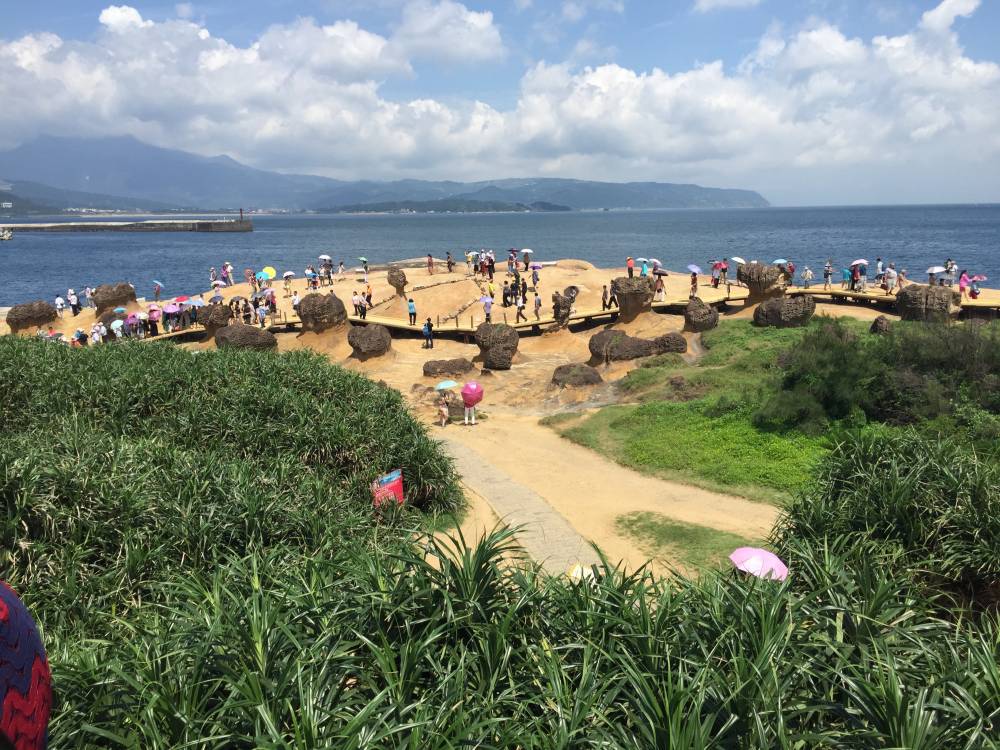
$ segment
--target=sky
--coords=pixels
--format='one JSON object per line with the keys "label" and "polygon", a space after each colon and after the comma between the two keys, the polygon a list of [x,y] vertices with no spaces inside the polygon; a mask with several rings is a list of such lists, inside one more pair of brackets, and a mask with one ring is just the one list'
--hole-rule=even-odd
{"label": "sky", "polygon": [[152,144],[210,155],[225,154],[255,167],[349,179],[483,179],[546,176],[620,181],[649,180],[756,189],[777,205],[1000,202],[1000,2],[879,0],[623,0],[266,0],[110,3],[75,0],[0,2],[0,149],[12,148],[41,134],[83,136],[131,135]]}

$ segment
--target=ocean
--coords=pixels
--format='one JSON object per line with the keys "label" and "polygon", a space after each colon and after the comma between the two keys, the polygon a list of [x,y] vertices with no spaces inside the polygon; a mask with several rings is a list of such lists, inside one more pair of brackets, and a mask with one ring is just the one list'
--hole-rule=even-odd
{"label": "ocean", "polygon": [[[626,256],[658,258],[666,268],[682,271],[691,262],[706,268],[710,259],[735,256],[767,262],[788,257],[800,268],[809,265],[819,278],[824,261],[831,257],[837,270],[857,258],[892,260],[915,281],[925,280],[925,269],[952,257],[962,268],[991,277],[986,286],[1000,286],[1000,205],[952,206],[852,207],[627,211],[512,214],[346,215],[254,216],[255,232],[240,234],[156,233],[16,233],[12,241],[0,243],[0,306],[7,306],[106,282],[131,281],[140,296],[151,295],[153,278],[164,282],[166,296],[207,289],[209,268],[230,260],[238,270],[272,265],[280,272],[294,270],[301,278],[304,267],[324,252],[352,267],[365,255],[372,264],[433,253],[440,258],[450,249],[458,260],[465,249],[494,248],[501,263],[509,247],[532,248],[538,261],[577,257],[605,267],[623,267]],[[28,221],[60,220],[36,216]]]}

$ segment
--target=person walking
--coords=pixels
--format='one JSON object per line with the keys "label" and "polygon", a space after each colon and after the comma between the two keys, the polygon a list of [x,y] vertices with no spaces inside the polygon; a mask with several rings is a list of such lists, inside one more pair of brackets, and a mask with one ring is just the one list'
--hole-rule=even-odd
{"label": "person walking", "polygon": [[343,280],[346,274],[346,270],[344,262],[340,260],[337,273],[338,281]]}
{"label": "person walking", "polygon": [[488,297],[484,297],[483,306],[485,316],[485,320],[487,323],[491,323],[491,313],[493,302],[492,298]]}
{"label": "person walking", "polygon": [[[656,279],[654,289],[654,301],[662,301],[664,296],[664,285],[662,276],[656,276]],[[713,280],[713,285],[717,284],[717,276]]]}
{"label": "person walking", "polygon": [[693,298],[697,297],[698,289],[698,274],[692,271],[690,282],[690,298]]}
{"label": "person walking", "polygon": [[534,269],[532,272],[532,283],[533,287],[538,288],[539,278],[540,278],[538,269]]}
{"label": "person walking", "polygon": [[829,291],[832,287],[832,272],[833,274],[832,259],[828,259],[824,266],[823,272],[824,286],[824,291]]}
{"label": "person walking", "polygon": [[801,275],[803,280],[804,288],[808,289],[814,277],[812,270],[807,266],[803,270]]}
{"label": "person walking", "polygon": [[493,252],[494,251],[490,251],[488,256],[487,263],[487,268],[490,282],[492,282],[494,278],[495,270],[495,256]]}
{"label": "person walking", "polygon": [[640,272],[640,278],[648,277],[649,273],[648,262],[649,261],[643,260]]}
{"label": "person walking", "polygon": [[295,314],[298,314],[299,310],[300,298],[297,292],[293,292],[292,296],[291,301],[292,308]]}
{"label": "person walking", "polygon": [[417,316],[416,306],[414,301],[411,297],[407,303],[408,305],[409,323],[411,326],[416,324],[416,314]]}
{"label": "person walking", "polygon": [[363,267],[364,281],[367,285],[369,274],[369,265],[367,260],[363,261]]}
{"label": "person walking", "polygon": [[361,316],[360,307],[360,303],[361,299],[357,291],[355,290],[352,295],[352,302],[356,316]]}
{"label": "person walking", "polygon": [[218,279],[218,275],[217,271],[215,267],[210,268],[209,278],[210,282],[210,286],[214,287],[215,283]]}
{"label": "person walking", "polygon": [[634,278],[634,268],[635,264],[634,259],[629,255],[626,262],[627,274],[629,278]]}
{"label": "person walking", "polygon": [[422,331],[425,339],[424,348],[433,349],[433,325],[430,317],[427,317],[423,326]]}
{"label": "person walking", "polygon": [[371,285],[367,284],[365,293],[364,298],[366,303],[369,308],[373,307],[372,300],[373,293]]}
{"label": "person walking", "polygon": [[861,264],[858,266],[859,280],[859,291],[867,291],[867,277],[868,269],[866,264]]}
{"label": "person walking", "polygon": [[891,295],[895,294],[899,274],[898,276],[894,263],[890,263],[885,270],[884,276],[883,287],[887,295]]}
{"label": "person walking", "polygon": [[434,271],[434,259],[431,253],[428,253],[427,256],[427,261],[426,261],[428,273],[429,275],[433,275]]}
{"label": "person walking", "polygon": [[158,303],[160,300],[162,289],[161,285],[158,283],[154,283],[153,291],[154,301]]}
{"label": "person walking", "polygon": [[968,288],[971,283],[971,279],[966,270],[962,270],[960,273],[958,282],[961,298],[965,300],[968,296]]}
{"label": "person walking", "polygon": [[63,319],[66,305],[65,301],[61,295],[57,295],[54,301],[54,305],[56,309],[58,317]]}
{"label": "person walking", "polygon": [[522,297],[527,298],[528,288],[528,284],[526,279],[522,279],[520,289],[520,293]]}
{"label": "person walking", "polygon": [[68,289],[67,300],[74,317],[78,316],[81,312],[81,308],[78,297],[73,289]]}
{"label": "person walking", "polygon": [[446,252],[446,259],[447,271],[450,275],[453,271],[454,265],[454,260],[450,251]]}
{"label": "person walking", "polygon": [[448,394],[446,390],[442,390],[438,403],[439,427],[444,428],[450,419],[449,403],[448,398]]}
{"label": "person walking", "polygon": [[728,258],[723,258],[720,269],[720,284],[726,285],[727,281],[727,276],[729,268]]}
{"label": "person walking", "polygon": [[602,290],[602,311],[610,310],[609,291],[607,285],[603,285]]}
{"label": "person walking", "polygon": [[542,301],[540,296],[538,292],[535,292],[534,299],[534,313],[536,321],[540,321],[540,313],[542,306]]}
{"label": "person walking", "polygon": [[370,306],[365,298],[361,295],[359,302],[359,316],[362,320],[366,320],[366,316],[369,306]]}
{"label": "person walking", "polygon": [[525,301],[523,297],[519,295],[516,300],[516,323],[522,321],[527,322],[527,318],[524,313]]}

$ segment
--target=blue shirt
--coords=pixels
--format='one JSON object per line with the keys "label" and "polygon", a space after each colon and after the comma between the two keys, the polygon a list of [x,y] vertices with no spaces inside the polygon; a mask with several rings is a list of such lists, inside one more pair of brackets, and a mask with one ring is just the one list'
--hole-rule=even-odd
{"label": "blue shirt", "polygon": [[408,301],[408,312],[412,314],[416,314],[416,307],[414,302],[410,301],[409,303]]}

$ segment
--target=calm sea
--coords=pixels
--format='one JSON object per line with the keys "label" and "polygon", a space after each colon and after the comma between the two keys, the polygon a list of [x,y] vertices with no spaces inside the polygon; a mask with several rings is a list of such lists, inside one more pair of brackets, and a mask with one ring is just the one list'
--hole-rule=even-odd
{"label": "calm sea", "polygon": [[656,257],[669,269],[682,269],[691,262],[704,266],[713,258],[732,255],[769,262],[780,256],[811,267],[820,277],[822,264],[831,257],[837,269],[857,258],[883,258],[909,270],[911,279],[922,280],[927,267],[953,257],[961,267],[992,277],[988,286],[1000,285],[1000,205],[971,206],[869,207],[635,211],[530,214],[265,216],[255,218],[255,232],[244,234],[161,233],[16,234],[13,241],[0,243],[0,307],[38,298],[50,299],[67,289],[123,280],[132,281],[141,296],[150,294],[153,278],[163,282],[169,295],[206,289],[209,268],[230,260],[239,270],[270,265],[299,274],[323,252],[353,267],[361,255],[374,263],[472,248],[533,247],[537,261],[573,257],[610,267],[623,265],[626,255]]}

